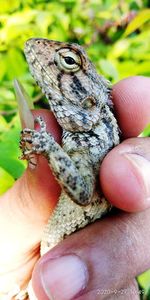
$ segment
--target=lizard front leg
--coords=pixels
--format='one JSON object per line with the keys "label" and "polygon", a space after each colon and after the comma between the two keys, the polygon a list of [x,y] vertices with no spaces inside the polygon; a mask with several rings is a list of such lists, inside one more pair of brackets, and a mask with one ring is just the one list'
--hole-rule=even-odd
{"label": "lizard front leg", "polygon": [[[76,156],[74,158],[75,162],[67,153],[66,154],[59,144],[57,144],[51,134],[46,131],[46,125],[42,118],[38,117],[35,121],[39,123],[41,127],[39,131],[28,129],[24,129],[22,132],[20,147],[21,147],[23,154],[22,159],[30,159],[31,154],[42,154],[46,157],[51,168],[55,176],[59,182],[62,187],[74,202],[81,205],[86,205],[90,203],[93,194],[94,184],[94,176],[91,175],[93,172],[91,167],[89,163],[87,163],[88,159],[83,159],[83,153],[82,157],[82,161],[79,155],[78,162]],[[81,167],[82,162],[84,162],[84,168]],[[79,167],[76,166],[79,165]]]}

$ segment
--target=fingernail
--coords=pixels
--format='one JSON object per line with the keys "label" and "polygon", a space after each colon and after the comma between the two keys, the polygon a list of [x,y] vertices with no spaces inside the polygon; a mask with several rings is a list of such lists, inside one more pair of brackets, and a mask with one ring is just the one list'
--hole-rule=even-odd
{"label": "fingernail", "polygon": [[47,295],[48,299],[53,300],[70,300],[72,299],[84,290],[87,284],[89,276],[88,275],[88,270],[86,265],[78,256],[74,255],[69,255],[43,262],[40,266],[40,275],[42,286],[46,295]]}
{"label": "fingernail", "polygon": [[37,168],[38,160],[37,155],[33,155],[30,159],[28,165],[28,166],[31,171],[36,169]]}
{"label": "fingernail", "polygon": [[150,198],[150,161],[148,160],[143,156],[137,154],[131,153],[127,154],[125,154],[125,156],[130,162],[134,168],[133,171],[135,170],[136,178],[139,179],[139,182],[142,188],[143,192],[143,196],[145,196],[145,199],[149,200]]}

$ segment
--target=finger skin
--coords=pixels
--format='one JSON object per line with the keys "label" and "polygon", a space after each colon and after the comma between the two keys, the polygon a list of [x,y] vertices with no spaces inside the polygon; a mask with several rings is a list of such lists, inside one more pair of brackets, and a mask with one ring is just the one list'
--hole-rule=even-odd
{"label": "finger skin", "polygon": [[126,140],[111,151],[106,157],[103,161],[100,170],[100,184],[104,194],[106,198],[115,206],[123,210],[130,212],[134,212],[146,209],[146,208],[150,207],[150,147],[150,138],[133,138]]}
{"label": "finger skin", "polygon": [[113,101],[117,118],[119,122],[120,127],[124,137],[125,138],[138,136],[143,130],[150,122],[150,91],[149,86],[150,88],[150,78],[141,76],[133,76],[122,80],[113,86],[112,97],[113,95]]}
{"label": "finger skin", "polygon": [[[74,299],[83,300],[90,299],[89,295],[93,295],[91,299],[96,299],[97,290],[119,290],[128,285],[136,276],[150,267],[150,254],[149,250],[150,244],[150,217],[149,219],[150,210],[146,211],[134,214],[130,214],[124,213],[109,217],[97,222],[78,232],[77,232],[65,240],[40,259],[33,273],[32,284],[35,292],[39,300],[46,300],[47,298],[43,290],[43,284],[40,275],[41,265],[61,256],[73,254],[77,255],[87,264],[89,275],[89,280],[87,286],[78,297]],[[61,276],[66,276],[67,271],[64,270],[65,274],[58,274],[60,285],[56,288],[61,289]],[[53,275],[50,269],[47,279],[47,285],[51,279],[49,278]],[[70,283],[68,277],[68,285]]]}
{"label": "finger skin", "polygon": [[[40,227],[43,227],[54,208],[58,200],[61,191],[60,187],[51,170],[48,165],[46,158],[41,155],[36,157],[37,161],[37,164],[35,168],[36,169],[28,167],[26,171],[23,176],[19,179],[18,186],[24,186],[24,194],[28,194],[27,200],[28,202],[27,209],[28,213],[28,217],[32,223],[34,222],[35,214],[38,221]],[[40,115],[45,121],[47,125],[47,131],[51,133],[54,137],[57,142],[61,144],[61,129],[56,120],[53,114],[49,111],[42,109],[37,111],[33,111],[34,118]],[[36,129],[38,130],[40,129],[37,124]]]}
{"label": "finger skin", "polygon": [[[49,205],[52,211],[57,201],[60,194],[60,187],[54,176],[47,163],[47,161],[44,157],[40,156],[39,155],[38,160],[37,166],[34,171],[33,169],[32,171],[29,167],[26,174],[28,181],[28,187],[30,190],[32,194],[32,198],[34,199],[34,198],[46,201],[45,205],[47,206],[49,201]],[[47,125],[47,131],[50,132],[58,143],[61,143],[61,129],[56,120],[54,116],[50,111],[44,110],[40,110],[36,111],[33,111],[34,118],[40,115],[43,118]],[[37,125],[37,130],[39,129]],[[38,207],[38,202],[37,205]]]}
{"label": "finger skin", "polygon": [[[34,266],[39,257],[39,247],[41,238],[43,233],[43,229],[47,220],[55,206],[60,193],[60,188],[51,171],[46,161],[43,157],[39,157],[37,166],[33,171],[29,167],[20,179],[16,181],[12,188],[8,190],[5,194],[1,196],[0,203],[0,214],[1,218],[0,235],[1,246],[0,249],[0,264],[1,268],[0,281],[5,291],[5,282],[9,293],[13,283],[19,283],[21,288],[25,287],[31,277],[31,274]],[[44,110],[39,111],[33,112],[34,116],[40,115],[43,116],[47,123],[47,128],[54,136],[58,143],[61,139],[61,130],[52,114],[48,111]]]}
{"label": "finger skin", "polygon": [[140,293],[136,280],[133,279],[131,282],[129,282],[127,286],[123,286],[123,287],[117,290],[118,289],[109,289],[111,288],[105,289],[97,289],[97,291],[92,291],[87,294],[85,299],[85,295],[76,298],[76,300],[92,300],[90,299],[99,300],[107,299],[116,300],[125,300],[129,299],[136,300],[140,300],[140,299],[139,295],[145,291],[141,291]]}

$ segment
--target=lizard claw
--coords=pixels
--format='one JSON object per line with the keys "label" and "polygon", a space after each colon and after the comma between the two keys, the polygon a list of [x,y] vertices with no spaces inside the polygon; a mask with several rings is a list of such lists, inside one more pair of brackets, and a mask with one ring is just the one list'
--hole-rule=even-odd
{"label": "lizard claw", "polygon": [[49,134],[46,130],[46,124],[44,120],[39,116],[34,121],[40,125],[40,129],[39,131],[27,128],[23,129],[21,133],[20,148],[22,150],[22,154],[21,159],[26,159],[30,161],[30,158],[32,154],[42,154],[46,155],[46,154],[50,149],[54,142],[54,140],[50,133]]}
{"label": "lizard claw", "polygon": [[42,117],[41,116],[37,116],[39,117],[36,117],[35,122],[36,123],[40,125],[40,129],[42,129],[39,131],[44,132],[46,131],[46,124]]}
{"label": "lizard claw", "polygon": [[26,142],[30,144],[32,143],[32,138],[30,137],[23,136],[20,142],[21,147],[24,143],[25,142]]}

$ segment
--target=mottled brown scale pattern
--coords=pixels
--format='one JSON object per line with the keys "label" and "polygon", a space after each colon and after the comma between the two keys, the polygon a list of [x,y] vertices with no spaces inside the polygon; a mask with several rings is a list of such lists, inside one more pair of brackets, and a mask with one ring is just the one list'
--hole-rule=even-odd
{"label": "mottled brown scale pattern", "polygon": [[[47,98],[54,114],[63,130],[61,146],[56,143],[50,133],[46,132],[45,121],[38,117],[36,121],[40,124],[41,129],[38,133],[34,130],[24,129],[22,135],[22,148],[24,157],[28,160],[33,153],[42,154],[46,157],[51,168],[62,188],[62,192],[55,210],[48,222],[46,226],[41,244],[41,255],[53,247],[68,235],[77,230],[98,219],[109,210],[111,206],[108,202],[102,195],[101,191],[97,189],[98,186],[97,181],[100,164],[105,156],[113,147],[119,143],[119,129],[116,120],[112,111],[112,103],[110,95],[110,84],[105,78],[98,74],[82,47],[76,44],[70,44],[62,42],[51,41],[46,39],[30,39],[26,44],[25,49],[25,53],[31,73]],[[29,141],[31,148],[26,148]]]}

